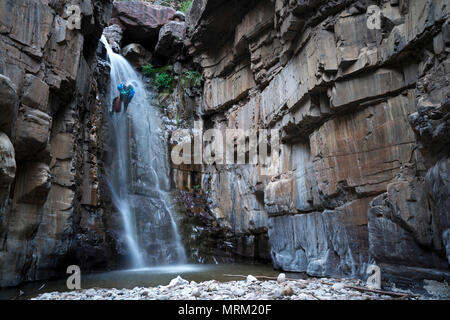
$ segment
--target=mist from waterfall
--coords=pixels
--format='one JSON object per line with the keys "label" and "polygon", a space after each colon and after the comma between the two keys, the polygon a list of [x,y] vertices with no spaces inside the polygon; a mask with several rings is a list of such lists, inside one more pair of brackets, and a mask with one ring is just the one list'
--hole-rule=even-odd
{"label": "mist from waterfall", "polygon": [[170,170],[167,153],[168,149],[161,123],[160,113],[158,106],[152,105],[140,76],[125,58],[112,50],[104,36],[100,41],[105,45],[111,65],[111,81],[109,93],[109,103],[119,94],[117,88],[118,84],[134,82],[136,93],[126,112],[122,109],[120,113],[109,113],[111,106],[108,106],[108,118],[111,137],[110,151],[112,158],[110,166],[107,170],[107,180],[111,193],[113,204],[120,213],[123,224],[123,239],[131,257],[131,268],[143,268],[149,266],[186,263],[186,254],[178,230],[171,204],[170,188]]}

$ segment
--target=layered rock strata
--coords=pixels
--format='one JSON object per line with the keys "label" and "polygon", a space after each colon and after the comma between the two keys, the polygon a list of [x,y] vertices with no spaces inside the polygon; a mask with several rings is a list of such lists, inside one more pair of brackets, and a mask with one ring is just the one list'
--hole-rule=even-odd
{"label": "layered rock strata", "polygon": [[216,219],[227,223],[236,235],[268,235],[274,267],[289,271],[303,271],[316,276],[349,276],[366,278],[367,265],[375,263],[381,267],[383,280],[406,281],[413,279],[449,280],[448,222],[449,216],[448,190],[449,8],[447,1],[259,1],[251,2],[195,0],[188,16],[188,52],[202,68],[205,81],[202,106],[197,112],[204,129],[278,129],[281,136],[280,171],[272,176],[261,175],[261,165],[218,165],[175,168],[175,180],[180,189],[192,183],[190,177],[195,173],[208,197],[208,205]]}
{"label": "layered rock strata", "polygon": [[83,270],[104,269],[117,262],[121,244],[116,244],[119,223],[107,196],[102,163],[109,152],[102,143],[108,133],[103,121],[109,65],[103,48],[96,49],[102,29],[109,24],[106,34],[115,51],[127,54],[137,67],[148,63],[153,56],[174,62],[173,71],[180,80],[185,69],[180,64],[186,52],[203,71],[204,84],[201,100],[193,88],[178,87],[171,95],[161,94],[159,98],[167,113],[166,128],[177,129],[181,117],[189,129],[194,120],[201,121],[201,129],[278,129],[281,137],[279,172],[267,175],[262,165],[173,165],[173,178],[186,218],[182,221],[191,259],[203,262],[227,261],[245,258],[271,260],[276,268],[291,271],[302,271],[314,276],[357,277],[365,279],[368,264],[378,264],[384,280],[402,284],[421,283],[422,279],[449,280],[450,245],[449,198],[449,94],[450,8],[445,0],[356,1],[218,0],[195,0],[186,20],[173,9],[140,2],[116,2],[110,22],[111,3],[107,0],[70,1],[81,8],[81,29],[66,28],[70,17],[65,6],[69,1],[28,1],[0,3],[0,174],[0,286],[63,275],[68,264],[80,264]]}
{"label": "layered rock strata", "polygon": [[1,1],[0,6],[0,102],[0,224],[0,286],[15,285],[23,281],[41,279],[64,275],[68,264],[78,264],[87,270],[97,267],[105,268],[109,247],[104,220],[105,213],[100,205],[102,198],[100,190],[102,165],[101,160],[102,113],[104,107],[101,98],[106,79],[99,80],[108,71],[98,67],[95,55],[99,38],[110,18],[112,4],[107,0],[57,1],[26,0],[22,1]]}

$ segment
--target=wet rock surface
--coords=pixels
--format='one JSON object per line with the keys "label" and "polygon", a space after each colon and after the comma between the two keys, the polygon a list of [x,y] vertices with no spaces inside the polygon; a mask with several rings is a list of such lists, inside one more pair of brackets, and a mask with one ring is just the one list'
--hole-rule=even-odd
{"label": "wet rock surface", "polygon": [[358,280],[313,278],[302,280],[296,280],[288,279],[281,284],[274,280],[262,281],[256,279],[239,281],[219,282],[213,280],[199,283],[189,282],[179,277],[172,280],[169,285],[150,288],[137,287],[133,289],[107,289],[97,288],[67,292],[52,292],[39,295],[31,300],[382,300],[405,299],[410,300],[419,299],[443,299],[449,296],[449,292],[443,287],[435,283],[429,283],[430,294],[426,296],[415,295],[404,291],[396,290],[400,295],[393,297],[387,294],[360,291],[350,287],[360,287],[362,282]]}
{"label": "wet rock surface", "polygon": [[114,24],[108,27],[107,27],[103,30],[103,34],[107,40],[114,52],[119,53],[120,53],[121,49],[121,44],[123,35],[123,31],[121,27],[118,25]]}

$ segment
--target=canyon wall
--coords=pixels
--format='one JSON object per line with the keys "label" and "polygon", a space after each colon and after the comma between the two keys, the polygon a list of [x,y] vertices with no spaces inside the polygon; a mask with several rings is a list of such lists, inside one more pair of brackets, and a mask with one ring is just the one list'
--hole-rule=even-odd
{"label": "canyon wall", "polygon": [[[290,0],[195,0],[186,17],[173,9],[140,2],[116,2],[113,7],[111,0],[28,0],[0,1],[0,286],[64,275],[67,265],[79,264],[84,272],[115,267],[128,255],[120,239],[120,217],[112,207],[103,171],[115,150],[108,149],[108,128],[103,116],[110,102],[106,100],[110,64],[98,41],[104,27],[108,26],[112,48],[140,67],[150,62],[171,67],[178,85],[148,100],[161,106],[167,136],[179,127],[192,129],[195,120],[201,123],[201,129],[278,129],[281,136],[279,173],[267,175],[262,165],[185,164],[172,166],[173,181],[178,209],[186,215],[179,222],[191,260],[200,262],[235,261],[242,259],[272,261],[276,269],[304,272],[314,276],[365,277],[368,264],[380,265],[383,280],[407,285],[426,279],[450,281],[450,180],[449,174],[450,126],[449,113],[450,35],[449,6],[446,0]],[[82,17],[80,29],[66,28],[71,16],[65,10],[67,4],[79,5]],[[185,73],[197,68],[203,72],[203,88],[186,85]],[[156,91],[150,78],[144,78],[152,93]]]}
{"label": "canyon wall", "polygon": [[194,186],[193,176],[200,183],[212,216],[248,246],[238,253],[251,257],[267,256],[269,247],[274,266],[287,271],[302,271],[315,276],[348,276],[366,278],[367,265],[374,263],[381,267],[383,280],[393,280],[400,283],[424,279],[449,280],[449,137],[449,78],[450,26],[448,2],[443,0],[351,1],[273,0],[247,1],[195,0],[187,18],[188,39],[185,43],[189,54],[202,67],[204,80],[202,104],[197,110],[197,118],[202,121],[203,131],[210,128],[271,129],[279,129],[281,137],[280,171],[273,175],[261,175],[261,165],[206,165],[177,167],[174,171],[175,181],[179,189]]}
{"label": "canyon wall", "polygon": [[[34,0],[9,1],[1,0],[0,5],[0,111],[1,115],[0,126],[0,286],[14,285],[27,280],[45,279],[64,275],[68,265],[77,264],[86,270],[94,268],[105,268],[111,251],[105,219],[106,213],[101,204],[104,200],[102,187],[102,115],[105,107],[102,103],[108,80],[109,71],[107,63],[97,64],[96,51],[103,28],[108,24],[113,4],[108,0],[78,0],[74,1]],[[69,29],[68,24],[73,22],[73,10],[67,11],[68,5],[76,5],[80,10],[80,26]]]}

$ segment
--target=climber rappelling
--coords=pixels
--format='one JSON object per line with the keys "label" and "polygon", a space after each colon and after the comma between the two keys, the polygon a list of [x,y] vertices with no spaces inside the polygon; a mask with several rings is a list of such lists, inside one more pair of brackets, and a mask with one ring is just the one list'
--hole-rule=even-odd
{"label": "climber rappelling", "polygon": [[122,108],[122,104],[123,104],[125,113],[127,110],[128,106],[131,102],[133,98],[135,93],[135,88],[133,87],[137,86],[135,82],[133,82],[125,85],[122,83],[119,84],[117,88],[119,91],[120,95],[113,100],[113,104],[111,109],[111,113],[116,112],[116,113],[120,113]]}

